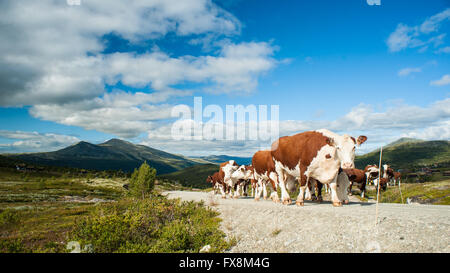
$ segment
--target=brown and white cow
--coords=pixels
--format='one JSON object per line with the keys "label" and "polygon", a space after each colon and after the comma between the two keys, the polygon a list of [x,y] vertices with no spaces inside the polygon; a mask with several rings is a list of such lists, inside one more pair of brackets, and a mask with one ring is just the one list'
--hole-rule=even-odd
{"label": "brown and white cow", "polygon": [[270,198],[275,202],[279,202],[277,191],[278,185],[278,178],[272,156],[271,151],[259,151],[254,154],[252,161],[252,165],[254,169],[254,183],[257,183],[254,187],[255,191],[256,191],[255,196],[256,201],[260,199],[260,198],[262,192],[264,199],[267,199],[267,191],[266,184],[270,182],[272,188],[272,192]]}
{"label": "brown and white cow", "polygon": [[375,189],[377,190],[378,186],[378,180],[379,180],[380,180],[380,190],[385,191],[387,189],[387,185],[389,181],[387,178],[382,177],[379,179],[377,177],[377,179],[374,180]]}
{"label": "brown and white cow", "polygon": [[217,190],[215,189],[219,190],[222,196],[222,198],[226,198],[226,193],[230,191],[230,190],[229,186],[225,184],[222,177],[218,171],[211,176],[208,176],[206,180],[206,182],[211,183],[215,191]]}
{"label": "brown and white cow", "polygon": [[[220,164],[219,173],[220,176],[223,182],[231,189],[234,189],[235,183],[236,185],[237,181],[238,180],[232,179],[232,175],[239,167],[239,166],[234,160],[230,160],[228,161]],[[233,197],[231,190],[230,189],[229,193],[230,198],[234,198]]]}
{"label": "brown and white cow", "polygon": [[384,164],[383,167],[384,170],[383,177],[388,179],[388,182],[390,182],[392,181],[394,185],[395,186],[397,182],[400,183],[401,175],[401,173],[399,172],[395,172],[388,164]]}
{"label": "brown and white cow", "polygon": [[253,173],[253,166],[241,165],[231,174],[231,179],[233,180],[234,184],[234,198],[239,198],[241,189],[243,189],[245,194],[246,190],[247,181],[249,181],[254,178]]}
{"label": "brown and white cow", "polygon": [[352,188],[353,184],[357,184],[359,188],[361,193],[361,197],[365,198],[365,193],[366,183],[367,179],[365,171],[353,168],[354,169],[344,169],[344,171],[348,176],[350,182],[349,189],[348,188],[349,195],[352,195]]}
{"label": "brown and white cow", "polygon": [[377,165],[367,165],[364,170],[364,171],[366,175],[366,184],[368,184],[371,182],[373,182],[373,180],[378,178],[380,170],[379,169]]}
{"label": "brown and white cow", "polygon": [[324,184],[330,184],[332,193],[332,201],[334,206],[342,206],[342,202],[337,193],[337,180],[340,167],[345,168],[354,168],[355,146],[356,144],[360,145],[368,139],[364,136],[359,136],[357,140],[349,135],[339,135],[325,129],[305,132],[290,136],[282,137],[272,144],[272,156],[274,160],[276,171],[278,175],[281,192],[281,199],[284,204],[290,204],[291,200],[286,190],[285,181],[286,176],[294,177],[300,183],[300,192],[297,199],[296,204],[300,206],[304,205],[304,195],[307,184],[310,178],[314,178]]}

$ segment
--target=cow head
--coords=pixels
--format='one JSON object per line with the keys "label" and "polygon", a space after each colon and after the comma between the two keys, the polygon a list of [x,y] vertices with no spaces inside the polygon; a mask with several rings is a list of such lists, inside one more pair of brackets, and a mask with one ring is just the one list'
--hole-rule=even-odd
{"label": "cow head", "polygon": [[367,140],[367,136],[360,136],[356,139],[346,134],[341,136],[339,135],[333,138],[333,143],[337,150],[337,154],[341,162],[341,168],[348,169],[355,168],[354,162],[356,145],[360,145]]}
{"label": "cow head", "polygon": [[326,129],[321,129],[316,131],[321,133],[328,138],[328,144],[336,147],[338,157],[340,161],[341,165],[340,167],[344,169],[350,169],[355,167],[354,164],[355,153],[356,145],[360,145],[367,140],[367,136],[360,136],[356,139],[346,134],[344,135],[339,135]]}
{"label": "cow head", "polygon": [[206,180],[207,183],[213,183],[213,180],[212,176],[208,176]]}
{"label": "cow head", "polygon": [[235,180],[247,180],[253,178],[253,167],[244,165],[241,165],[237,170],[232,173],[231,178]]}

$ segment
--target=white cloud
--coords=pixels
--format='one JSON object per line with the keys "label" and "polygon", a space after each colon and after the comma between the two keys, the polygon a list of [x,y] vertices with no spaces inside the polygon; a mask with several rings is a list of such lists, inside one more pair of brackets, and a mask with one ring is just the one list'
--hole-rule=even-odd
{"label": "white cloud", "polygon": [[[326,128],[341,134],[347,133],[356,137],[360,135],[368,135],[368,141],[357,149],[358,154],[368,152],[394,141],[403,136],[414,137],[427,140],[440,139],[450,139],[449,129],[443,129],[449,125],[450,115],[450,98],[430,104],[426,107],[421,107],[397,103],[389,107],[385,111],[379,112],[374,111],[372,106],[363,104],[356,106],[345,115],[334,120],[311,121],[303,120],[288,120],[280,121],[279,126],[280,136],[290,135],[305,131]],[[176,153],[180,153],[188,155],[227,154],[245,156],[252,156],[257,150],[270,148],[271,141],[249,140],[240,141],[234,140],[176,140],[172,139],[171,131],[172,123],[154,128],[148,133],[147,138],[142,141],[143,144]],[[249,122],[245,122],[246,133],[249,128]],[[222,124],[223,131],[227,131],[227,126]]]}
{"label": "white cloud", "polygon": [[[142,45],[143,41],[160,39],[170,32],[178,36],[197,37],[231,37],[240,33],[241,24],[235,17],[209,0],[202,0],[100,1],[83,1],[80,6],[71,6],[62,1],[17,1],[8,0],[0,2],[0,33],[2,37],[0,63],[0,106],[12,106],[31,105],[30,112],[33,117],[55,122],[113,134],[123,137],[134,137],[153,128],[154,121],[168,118],[171,106],[163,103],[172,97],[191,95],[193,91],[179,86],[188,83],[200,84],[210,92],[250,92],[256,88],[259,76],[274,67],[278,63],[272,56],[276,47],[264,42],[233,43],[227,38],[215,42],[215,46],[220,49],[213,55],[193,56],[187,55],[174,57],[155,46],[142,54],[132,53],[102,53],[106,46],[102,39],[103,35],[112,34],[125,38],[131,45]],[[105,84],[114,85],[120,81],[126,86],[141,89],[141,92],[129,93],[117,90],[111,93],[106,93]]]}
{"label": "white cloud", "polygon": [[[95,98],[104,93],[105,78],[114,85],[119,79],[133,86],[150,86],[159,91],[187,81],[200,82],[210,82],[217,85],[216,89],[222,92],[247,91],[255,88],[259,74],[274,66],[275,62],[271,57],[273,50],[272,46],[266,43],[247,43],[235,44],[228,42],[220,43],[221,52],[219,56],[183,56],[176,58],[158,50],[153,50],[141,55],[125,54],[101,54],[106,45],[102,41],[103,35],[112,34],[122,37],[132,44],[138,44],[150,39],[159,39],[170,33],[180,36],[205,35],[239,35],[241,26],[240,22],[232,15],[216,5],[210,0],[198,0],[106,1],[99,0],[85,1],[80,6],[71,6],[62,1],[20,1],[4,0],[0,5],[0,33],[2,37],[0,63],[0,106],[32,105],[53,103],[58,104]],[[244,59],[241,53],[253,53]],[[228,69],[221,69],[222,64],[229,65]],[[136,70],[135,63],[139,68],[153,70]]]}
{"label": "white cloud", "polygon": [[271,57],[274,49],[268,44],[263,42],[258,43],[252,42],[250,43],[228,44],[223,47],[219,56],[202,56],[198,57],[188,56],[182,56],[177,58],[173,58],[162,52],[156,51],[148,54],[138,55],[127,53],[116,53],[109,56],[106,61],[106,65],[108,83],[113,84],[120,79],[124,84],[132,86],[142,87],[150,83],[153,89],[162,91],[173,85],[185,82],[204,83],[210,82],[213,84],[210,88],[217,92],[251,92],[256,86],[258,76],[275,66],[276,61]]}
{"label": "white cloud", "polygon": [[62,104],[46,104],[36,105],[30,108],[30,113],[33,117],[56,122],[61,124],[81,127],[87,130],[95,130],[101,132],[113,134],[125,138],[132,138],[153,128],[153,121],[170,118],[171,110],[171,106],[167,104],[147,104],[166,100],[167,93],[162,93],[148,94],[139,92],[135,93],[128,93],[121,91],[116,91],[115,93],[107,94],[99,98]]}
{"label": "white cloud", "polygon": [[446,120],[446,121],[439,122],[434,125],[427,127],[423,129],[403,134],[402,137],[408,137],[429,140],[450,140],[450,120]]}
{"label": "white cloud", "polygon": [[430,85],[435,86],[442,86],[450,84],[450,74],[445,74],[447,75],[443,75],[441,79],[433,81],[430,82]]}
{"label": "white cloud", "polygon": [[29,152],[35,152],[48,151],[60,149],[78,142],[80,141],[77,137],[57,134],[49,133],[44,134],[36,132],[14,131],[0,130],[0,137],[8,139],[15,140],[12,143],[0,144],[0,153],[6,153]]}
{"label": "white cloud", "polygon": [[397,52],[409,48],[415,48],[420,47],[419,52],[423,52],[427,50],[430,44],[431,45],[436,48],[444,43],[443,41],[446,35],[445,33],[429,37],[429,35],[439,31],[442,24],[450,18],[450,8],[448,8],[443,11],[426,19],[421,25],[415,26],[409,26],[402,23],[398,24],[394,32],[390,34],[386,42],[391,52]]}
{"label": "white cloud", "polygon": [[400,76],[401,77],[410,75],[412,73],[418,73],[422,71],[423,70],[419,67],[415,68],[406,68],[402,69],[398,72],[398,76]]}

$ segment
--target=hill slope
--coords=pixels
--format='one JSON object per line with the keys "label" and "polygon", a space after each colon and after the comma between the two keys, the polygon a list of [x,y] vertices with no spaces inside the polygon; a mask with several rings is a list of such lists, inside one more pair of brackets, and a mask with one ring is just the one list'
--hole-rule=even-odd
{"label": "hill slope", "polygon": [[79,168],[99,170],[121,170],[127,172],[132,171],[145,161],[157,170],[159,174],[174,172],[199,163],[195,162],[186,158],[168,153],[142,145],[136,145],[122,140],[112,139],[104,143],[97,145],[82,141],[76,144],[54,152],[37,153],[8,155],[8,157],[18,159],[35,164],[55,166],[65,166]]}
{"label": "hill slope", "polygon": [[187,187],[191,186],[195,188],[207,188],[211,186],[205,182],[206,178],[219,170],[219,165],[211,164],[205,164],[203,165],[198,165],[189,167],[179,171],[168,174],[158,176],[159,179],[167,179],[171,181],[178,181],[182,185]]}
{"label": "hill slope", "polygon": [[[436,163],[450,163],[450,141],[396,141],[383,148],[383,156],[382,161],[392,166],[394,169],[409,168],[416,166],[430,165]],[[355,163],[356,167],[362,169],[369,164],[379,164],[379,149],[378,149],[367,154],[355,157]]]}

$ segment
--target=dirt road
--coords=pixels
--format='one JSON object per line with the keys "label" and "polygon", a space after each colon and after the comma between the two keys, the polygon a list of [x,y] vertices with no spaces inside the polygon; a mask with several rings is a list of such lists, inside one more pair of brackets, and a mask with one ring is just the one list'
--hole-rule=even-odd
{"label": "dirt road", "polygon": [[221,213],[223,231],[229,236],[235,236],[238,240],[237,245],[232,248],[230,252],[293,252],[297,253],[316,252],[450,252],[450,206],[424,205],[379,204],[379,223],[375,226],[375,217],[376,207],[375,203],[352,202],[344,207],[333,207],[329,201],[319,204],[306,201],[304,207],[298,207],[294,204],[287,206],[264,200],[256,202],[251,197],[236,199],[222,199],[218,196],[203,192],[173,191],[165,193],[171,198],[181,198],[185,200],[205,201],[205,204],[212,207]]}

